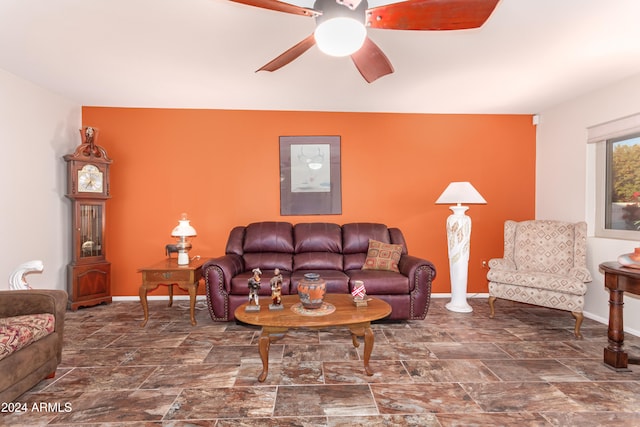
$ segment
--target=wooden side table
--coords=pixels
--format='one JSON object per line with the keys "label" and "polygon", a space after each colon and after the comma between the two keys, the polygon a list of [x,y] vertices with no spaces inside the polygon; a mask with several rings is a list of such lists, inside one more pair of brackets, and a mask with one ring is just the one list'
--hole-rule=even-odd
{"label": "wooden side table", "polygon": [[604,273],[605,279],[605,286],[609,291],[610,295],[609,302],[608,345],[604,350],[604,363],[608,366],[618,371],[629,371],[627,363],[640,364],[640,359],[629,357],[627,353],[623,350],[624,336],[623,325],[623,300],[624,292],[628,292],[636,295],[640,295],[640,270],[632,268],[624,267],[617,262],[606,262],[599,265],[599,270]]}
{"label": "wooden side table", "polygon": [[189,292],[190,302],[190,319],[193,326],[197,323],[195,319],[195,306],[197,290],[199,282],[202,276],[201,266],[210,258],[205,257],[192,260],[188,265],[177,265],[177,258],[168,258],[150,266],[139,269],[138,272],[142,273],[142,283],[139,290],[140,301],[144,312],[144,319],[141,325],[143,328],[148,320],[148,315],[147,292],[155,289],[160,285],[168,286],[169,290],[169,307],[171,307],[173,302],[173,286],[176,285],[180,288]]}

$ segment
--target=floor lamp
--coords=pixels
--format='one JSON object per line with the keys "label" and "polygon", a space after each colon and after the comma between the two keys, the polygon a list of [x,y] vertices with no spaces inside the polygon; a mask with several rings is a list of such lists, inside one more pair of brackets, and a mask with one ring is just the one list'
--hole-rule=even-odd
{"label": "floor lamp", "polygon": [[455,204],[449,208],[454,212],[447,218],[447,234],[451,287],[451,301],[445,306],[448,310],[456,312],[466,313],[474,311],[468,303],[466,298],[471,229],[471,218],[464,213],[469,208],[461,204],[486,204],[486,200],[479,193],[469,182],[451,182],[437,200],[435,204]]}

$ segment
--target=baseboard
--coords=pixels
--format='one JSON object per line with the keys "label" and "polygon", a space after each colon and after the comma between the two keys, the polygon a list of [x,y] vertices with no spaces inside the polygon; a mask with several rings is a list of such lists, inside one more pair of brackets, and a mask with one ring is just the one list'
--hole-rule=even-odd
{"label": "baseboard", "polygon": [[[468,294],[467,297],[468,299],[473,298],[488,298],[490,294],[486,293],[476,293],[472,294]],[[451,298],[451,294],[449,293],[432,293],[431,296],[433,298]]]}

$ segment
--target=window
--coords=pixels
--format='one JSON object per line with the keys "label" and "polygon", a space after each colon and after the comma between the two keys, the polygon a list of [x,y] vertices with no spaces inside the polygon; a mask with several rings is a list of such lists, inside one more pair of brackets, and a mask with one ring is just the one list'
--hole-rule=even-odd
{"label": "window", "polygon": [[606,191],[605,214],[605,229],[616,230],[629,230],[636,231],[640,230],[640,134],[636,134],[606,141]]}
{"label": "window", "polygon": [[589,135],[588,142],[596,144],[596,191],[595,198],[596,214],[595,235],[601,237],[623,239],[640,240],[640,114],[593,127],[588,129]]}

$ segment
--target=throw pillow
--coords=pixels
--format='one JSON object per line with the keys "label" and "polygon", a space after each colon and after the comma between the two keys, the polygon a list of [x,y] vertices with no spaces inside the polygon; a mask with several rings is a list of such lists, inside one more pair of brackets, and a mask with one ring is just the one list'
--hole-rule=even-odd
{"label": "throw pillow", "polygon": [[364,270],[384,270],[388,271],[399,272],[398,265],[402,251],[402,245],[389,244],[370,239],[368,249],[367,256],[362,268]]}

